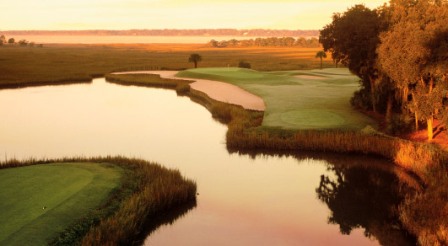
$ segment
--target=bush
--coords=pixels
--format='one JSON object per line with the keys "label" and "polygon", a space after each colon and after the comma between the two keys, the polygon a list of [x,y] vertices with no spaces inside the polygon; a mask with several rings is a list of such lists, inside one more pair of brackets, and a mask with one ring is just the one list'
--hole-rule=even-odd
{"label": "bush", "polygon": [[371,105],[372,105],[370,96],[368,92],[367,92],[365,88],[362,88],[354,93],[353,97],[350,100],[350,104],[354,107],[358,109],[366,111],[371,109]]}
{"label": "bush", "polygon": [[20,46],[27,46],[28,45],[28,41],[24,39],[23,39],[18,42]]}
{"label": "bush", "polygon": [[238,67],[243,68],[251,69],[249,68],[251,68],[251,64],[248,62],[244,61],[240,61],[238,65]]}

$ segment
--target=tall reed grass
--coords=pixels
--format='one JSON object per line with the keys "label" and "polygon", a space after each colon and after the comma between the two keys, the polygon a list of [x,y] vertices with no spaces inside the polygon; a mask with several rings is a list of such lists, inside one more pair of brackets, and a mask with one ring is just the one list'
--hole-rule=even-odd
{"label": "tall reed grass", "polygon": [[[274,48],[260,47],[256,48],[218,49],[199,44],[104,44],[93,45],[71,44],[48,44],[44,48],[32,49],[20,47],[0,47],[0,54],[1,59],[0,66],[0,88],[10,88],[34,85],[59,84],[78,82],[87,82],[99,75],[103,76],[114,71],[157,70],[180,70],[192,67],[187,58],[193,51],[199,52],[204,59],[201,63],[201,67],[216,67],[237,66],[241,58],[251,63],[253,69],[268,71],[306,69],[319,68],[319,61],[313,57],[320,48]],[[328,68],[333,66],[331,58],[324,62]]]}
{"label": "tall reed grass", "polygon": [[122,85],[130,85],[151,87],[166,88],[171,89],[175,89],[178,94],[181,95],[188,93],[190,86],[188,85],[194,81],[175,79],[169,79],[161,78],[160,75],[154,74],[107,74],[105,77],[108,82],[114,83]]}
{"label": "tall reed grass", "polygon": [[162,224],[171,223],[178,217],[196,205],[196,182],[183,178],[179,171],[166,169],[158,164],[136,159],[130,159],[122,157],[109,157],[99,158],[68,158],[53,160],[49,159],[43,160],[32,159],[24,161],[12,160],[0,163],[0,168],[7,168],[50,163],[79,162],[107,163],[119,166],[125,170],[120,188],[112,192],[107,200],[97,209],[75,223],[68,228],[56,238],[49,243],[53,245],[72,245],[76,244],[89,245],[133,245],[140,244],[146,235]]}

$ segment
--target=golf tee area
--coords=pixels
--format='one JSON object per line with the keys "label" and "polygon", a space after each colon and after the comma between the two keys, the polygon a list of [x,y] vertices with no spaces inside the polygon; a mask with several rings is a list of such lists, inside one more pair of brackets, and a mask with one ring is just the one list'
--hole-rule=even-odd
{"label": "golf tee area", "polygon": [[11,161],[0,164],[0,187],[8,187],[0,190],[0,209],[2,213],[2,220],[9,223],[0,223],[0,245],[71,245],[75,244],[92,245],[99,243],[103,244],[114,245],[126,242],[138,242],[146,236],[144,228],[154,229],[158,223],[166,223],[158,218],[158,213],[163,213],[181,205],[195,203],[196,189],[196,184],[183,178],[178,171],[166,169],[157,164],[141,160],[118,157],[103,158],[50,160]]}

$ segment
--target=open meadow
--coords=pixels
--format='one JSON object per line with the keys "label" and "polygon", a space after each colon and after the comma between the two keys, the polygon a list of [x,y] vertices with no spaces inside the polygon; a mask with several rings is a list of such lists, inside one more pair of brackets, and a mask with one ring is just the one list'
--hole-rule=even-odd
{"label": "open meadow", "polygon": [[[20,86],[38,84],[66,83],[83,81],[88,82],[93,77],[101,76],[114,71],[123,71],[147,69],[157,70],[161,69],[172,70],[179,70],[193,67],[193,64],[188,62],[188,57],[193,53],[198,53],[203,58],[198,67],[218,67],[237,66],[239,62],[243,60],[251,64],[252,68],[257,70],[266,71],[307,69],[319,68],[321,61],[314,56],[320,48],[274,48],[270,47],[240,48],[212,48],[204,44],[165,44],[79,45],[57,44],[59,45],[46,45],[41,47],[0,46],[0,86],[4,87],[11,86]],[[324,67],[333,67],[331,59],[327,58],[324,62]]]}

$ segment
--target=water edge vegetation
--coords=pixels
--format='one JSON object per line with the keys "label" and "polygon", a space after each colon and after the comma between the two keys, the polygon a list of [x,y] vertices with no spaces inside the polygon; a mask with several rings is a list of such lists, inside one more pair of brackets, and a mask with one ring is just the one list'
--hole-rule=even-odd
{"label": "water edge vegetation", "polygon": [[[28,160],[24,161],[12,160],[1,163],[0,169],[38,165],[54,165],[51,163],[58,163],[58,165],[103,165],[122,170],[122,174],[117,188],[113,189],[99,207],[79,218],[61,233],[53,238],[45,238],[52,245],[80,244],[85,245],[115,245],[124,243],[134,245],[140,243],[148,233],[162,224],[169,223],[196,205],[196,186],[195,182],[182,177],[179,171],[166,169],[158,164],[136,159],[131,159],[120,157],[100,157],[98,158],[67,158],[55,160]],[[79,204],[80,200],[76,200],[72,204]],[[170,215],[162,218],[161,214]],[[45,174],[51,176],[51,171]],[[22,240],[19,234],[18,239]]]}
{"label": "water edge vegetation", "polygon": [[[416,235],[423,244],[428,245],[435,240],[445,241],[446,224],[445,219],[446,190],[442,188],[448,184],[448,177],[446,164],[448,160],[448,153],[435,145],[415,142],[383,134],[373,129],[355,130],[332,129],[322,130],[297,130],[264,127],[260,127],[263,120],[263,112],[246,110],[241,107],[217,101],[208,97],[205,93],[190,89],[189,95],[191,99],[203,105],[211,111],[213,117],[228,125],[228,131],[226,137],[226,144],[230,152],[238,152],[276,150],[287,150],[291,151],[304,150],[346,153],[357,153],[375,155],[386,158],[415,174],[420,178],[423,189],[408,197],[398,208],[401,222],[412,234]],[[123,82],[135,83],[136,76],[131,78],[124,74],[119,76]],[[421,234],[414,231],[419,229],[427,239],[426,244]]]}

